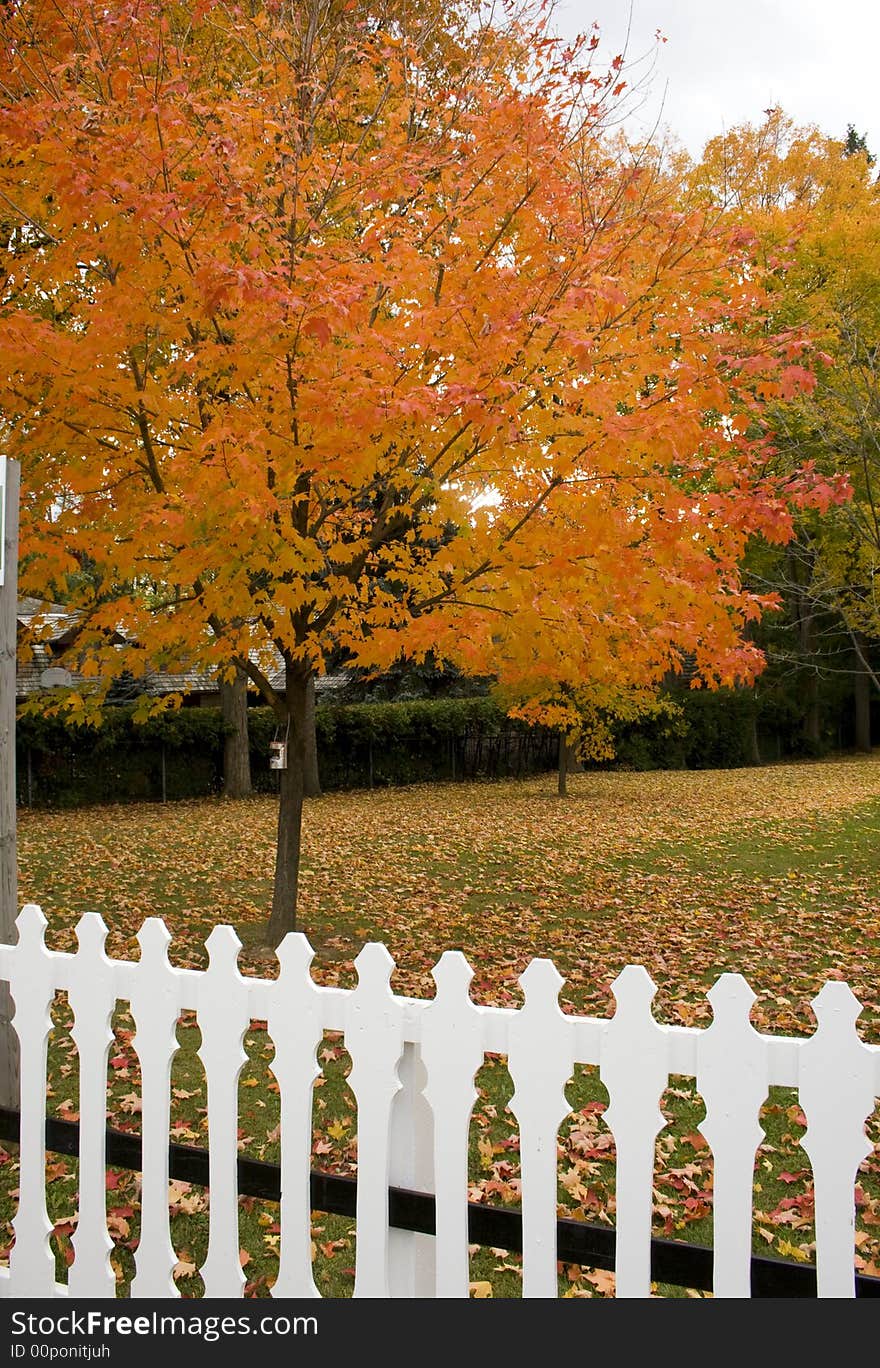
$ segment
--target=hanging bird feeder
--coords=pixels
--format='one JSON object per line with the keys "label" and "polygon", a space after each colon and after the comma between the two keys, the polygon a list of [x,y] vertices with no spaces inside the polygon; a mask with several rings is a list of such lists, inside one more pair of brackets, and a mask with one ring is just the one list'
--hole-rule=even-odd
{"label": "hanging bird feeder", "polygon": [[271,741],[269,747],[269,768],[272,770],[285,770],[287,767],[287,754],[288,748],[287,737],[289,733],[289,719],[284,741],[277,739],[277,730],[276,733],[276,738]]}

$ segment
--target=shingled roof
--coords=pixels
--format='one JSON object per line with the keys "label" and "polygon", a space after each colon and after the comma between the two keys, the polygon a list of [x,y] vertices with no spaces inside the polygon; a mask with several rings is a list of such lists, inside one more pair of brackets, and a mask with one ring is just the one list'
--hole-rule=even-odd
{"label": "shingled roof", "polygon": [[[35,599],[21,599],[18,604],[17,617],[19,629],[28,630],[35,618],[39,618],[42,626],[49,629],[41,640],[30,644],[31,660],[19,659],[16,678],[16,697],[19,701],[62,683],[73,687],[87,687],[90,681],[76,671],[66,667],[60,671],[58,658],[68,643],[77,621],[76,614],[71,614],[61,605],[47,604]],[[142,690],[156,697],[178,692],[190,697],[219,696],[219,683],[216,670],[192,669],[181,673],[149,671],[133,685],[133,692]],[[348,679],[347,673],[316,677],[315,686],[318,695],[331,693],[345,685]],[[284,687],[284,667],[281,655],[273,651],[274,663],[266,673],[272,687],[280,692]],[[260,663],[256,652],[250,655],[254,663]]]}

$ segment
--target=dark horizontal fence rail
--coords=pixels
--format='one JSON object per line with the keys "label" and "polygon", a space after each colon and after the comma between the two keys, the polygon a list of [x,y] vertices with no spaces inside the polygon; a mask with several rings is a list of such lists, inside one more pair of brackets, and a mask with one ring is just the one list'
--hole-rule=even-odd
{"label": "dark horizontal fence rail", "polygon": [[[712,1291],[713,1252],[710,1247],[651,1237],[651,1278],[658,1283],[703,1291]],[[557,1257],[560,1262],[613,1271],[617,1236],[613,1228],[564,1218],[557,1220]],[[754,1254],[751,1259],[751,1291],[753,1297],[817,1297],[816,1267]],[[468,1229],[471,1243],[518,1252],[523,1251],[521,1211],[468,1202]],[[395,1228],[424,1234],[436,1234],[434,1196],[393,1186],[389,1188],[389,1223]],[[311,1171],[311,1202],[314,1210],[351,1217],[356,1215],[357,1178]],[[238,1187],[240,1195],[280,1202],[282,1173],[278,1165],[238,1156]],[[169,1177],[207,1187],[209,1180],[208,1150],[169,1143]],[[142,1148],[140,1134],[106,1129],[106,1159],[109,1166],[139,1171],[141,1167]],[[79,1124],[50,1117],[46,1122],[46,1148],[50,1152],[74,1156],[79,1154]],[[0,1140],[18,1142],[20,1112],[0,1107]],[[880,1297],[880,1278],[855,1274],[856,1297]]]}

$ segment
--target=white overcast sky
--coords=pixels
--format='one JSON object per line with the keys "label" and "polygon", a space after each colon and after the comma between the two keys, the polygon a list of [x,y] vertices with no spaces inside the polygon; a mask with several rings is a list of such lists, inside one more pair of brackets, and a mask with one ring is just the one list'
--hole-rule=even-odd
{"label": "white overcast sky", "polygon": [[631,8],[632,18],[627,54],[628,61],[655,52],[654,34],[659,28],[668,41],[659,47],[649,94],[639,114],[626,125],[634,135],[649,130],[663,105],[661,120],[695,156],[708,140],[739,122],[760,122],[764,109],[777,104],[799,124],[815,124],[829,136],[843,138],[850,121],[864,135],[873,154],[880,155],[880,0],[630,0],[557,0],[553,26],[565,37],[598,23],[603,37],[600,50],[609,58],[624,49]]}

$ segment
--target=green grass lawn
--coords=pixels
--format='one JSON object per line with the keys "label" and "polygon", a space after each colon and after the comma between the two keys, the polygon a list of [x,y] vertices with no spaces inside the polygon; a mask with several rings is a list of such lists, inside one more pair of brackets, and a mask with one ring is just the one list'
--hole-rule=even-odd
{"label": "green grass lawn", "polygon": [[[556,798],[554,778],[334,794],[307,804],[300,916],[316,952],[314,977],[324,984],[354,984],[353,958],[366,940],[384,940],[396,962],[394,989],[417,996],[432,996],[431,968],[445,948],[463,948],[475,970],[474,999],[507,1006],[522,1001],[517,978],[533,955],[550,955],[567,981],[560,997],[565,1010],[611,1015],[611,983],[625,963],[644,963],[658,987],[655,1009],[660,1020],[701,1025],[712,1018],[704,993],[725,969],[744,973],[758,997],[751,1017],[761,1030],[803,1034],[815,1024],[809,1002],[828,976],[846,979],[864,1007],[859,1027],[865,1040],[880,1044],[880,755],[721,773],[587,773],[570,779],[568,800]],[[81,912],[100,911],[110,929],[109,953],[136,956],[135,934],[146,915],[162,915],[173,933],[172,961],[196,967],[206,962],[202,941],[217,921],[233,924],[244,942],[242,971],[270,976],[275,963],[258,948],[270,894],[276,811],[273,800],[210,801],[19,814],[20,902],[38,901],[50,921],[49,944],[69,951]],[[796,1096],[774,1088],[762,1112],[766,1138],[756,1160],[755,1250],[809,1262],[813,1259],[812,1187]],[[670,1123],[657,1142],[654,1223],[657,1234],[710,1244],[712,1159],[698,1128],[704,1109],[691,1079],[672,1079],[662,1105]],[[573,1110],[559,1134],[560,1213],[591,1221],[614,1222],[613,1143],[602,1118],[606,1096],[594,1070],[578,1067],[566,1093]],[[471,1199],[518,1205],[518,1139],[504,1059],[487,1057],[471,1129]],[[314,1102],[314,1166],[342,1173],[355,1173],[357,1120],[343,1040],[329,1036],[319,1054],[324,1076]],[[278,1095],[270,1071],[272,1041],[257,1028],[250,1033],[239,1095],[244,1152],[272,1161],[278,1157]],[[184,1144],[203,1145],[207,1128],[197,1022],[185,1015],[174,1069],[172,1134]],[[177,1183],[170,1194],[180,1290],[197,1296],[207,1237],[207,1192]],[[265,1295],[278,1269],[278,1207],[244,1197],[240,1219],[242,1257],[250,1295]],[[326,1295],[351,1293],[355,1238],[351,1221],[314,1213],[315,1280]],[[138,1177],[121,1171],[109,1177],[108,1206],[120,1294],[131,1277],[138,1226]],[[130,1019],[121,1007],[109,1079],[111,1124],[137,1130],[139,1077]],[[880,1275],[880,1158],[876,1149],[859,1174],[857,1266]],[[58,1001],[50,1057],[50,1108],[61,1116],[77,1115],[76,1061],[65,1003]],[[76,1162],[49,1155],[46,1174],[61,1277],[76,1210]],[[519,1296],[521,1260],[505,1251],[474,1249],[470,1265],[477,1292]],[[0,1244],[9,1247],[18,1173],[13,1152],[0,1167]],[[560,1290],[569,1295],[608,1295],[608,1274],[567,1266],[560,1269]],[[870,1136],[880,1138],[876,1112]]]}

